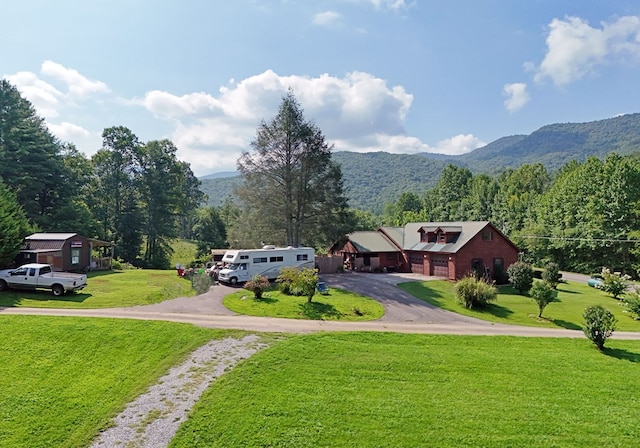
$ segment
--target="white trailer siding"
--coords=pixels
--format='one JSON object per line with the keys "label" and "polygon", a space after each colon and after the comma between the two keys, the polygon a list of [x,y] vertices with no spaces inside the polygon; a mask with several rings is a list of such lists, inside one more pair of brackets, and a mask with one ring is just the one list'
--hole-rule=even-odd
{"label": "white trailer siding", "polygon": [[284,248],[266,247],[262,249],[244,250],[230,250],[226,252],[222,260],[227,265],[219,272],[219,281],[233,284],[250,280],[257,275],[263,276],[271,280],[276,279],[284,267],[291,267],[299,269],[308,268],[314,268],[315,264],[315,253],[313,248],[305,247],[296,248],[292,247]]}

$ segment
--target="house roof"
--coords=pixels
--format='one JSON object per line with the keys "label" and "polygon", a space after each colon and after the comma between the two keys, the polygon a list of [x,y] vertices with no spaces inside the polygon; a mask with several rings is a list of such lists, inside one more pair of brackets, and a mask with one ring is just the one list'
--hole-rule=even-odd
{"label": "house roof", "polygon": [[400,251],[397,246],[382,233],[375,231],[357,231],[348,235],[349,240],[360,253],[385,252],[398,252]]}
{"label": "house roof", "polygon": [[77,233],[35,233],[31,235],[24,238],[31,241],[37,240],[56,241],[65,241],[77,235]]}
{"label": "house roof", "polygon": [[[403,250],[449,253],[456,253],[488,225],[490,225],[490,221],[462,221],[460,222],[433,222],[411,223],[406,224],[404,228],[404,239]],[[437,243],[439,242],[428,243],[420,241],[420,228],[428,232],[434,232],[441,229],[447,233],[459,233],[458,238],[447,244]]]}

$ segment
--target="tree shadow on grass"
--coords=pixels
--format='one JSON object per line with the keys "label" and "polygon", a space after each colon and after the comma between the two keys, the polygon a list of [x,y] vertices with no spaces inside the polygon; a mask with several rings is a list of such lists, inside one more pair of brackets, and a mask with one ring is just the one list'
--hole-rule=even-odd
{"label": "tree shadow on grass", "polygon": [[313,302],[306,302],[299,305],[300,309],[300,313],[304,318],[312,320],[324,320],[332,318],[334,319],[339,318],[343,315],[331,304],[320,303],[311,301]]}
{"label": "tree shadow on grass", "polygon": [[481,314],[489,314],[496,317],[504,318],[508,318],[509,315],[513,314],[513,311],[505,307],[493,303],[485,306],[481,308],[474,308],[474,310]]}
{"label": "tree shadow on grass", "polygon": [[636,363],[640,363],[640,353],[635,353],[622,349],[617,349],[606,347],[605,346],[601,352],[607,355],[621,360],[625,360]]}
{"label": "tree shadow on grass", "polygon": [[571,330],[581,330],[582,328],[581,326],[572,322],[567,321],[559,319],[550,319],[550,323],[551,322],[555,325],[559,326],[559,327]]}
{"label": "tree shadow on grass", "polygon": [[263,295],[261,298],[256,300],[254,296],[252,294],[250,298],[250,299],[260,303],[264,303],[271,304],[278,302],[278,299],[272,297],[267,295]]}

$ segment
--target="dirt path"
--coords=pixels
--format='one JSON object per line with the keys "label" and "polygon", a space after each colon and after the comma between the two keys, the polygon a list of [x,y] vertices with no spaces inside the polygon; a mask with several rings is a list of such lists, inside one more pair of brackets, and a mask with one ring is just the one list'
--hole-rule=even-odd
{"label": "dirt path", "polygon": [[[334,287],[338,287],[365,294],[379,301],[385,308],[385,316],[377,321],[358,322],[320,321],[246,316],[233,313],[222,305],[222,298],[235,289],[224,285],[215,285],[208,293],[195,297],[179,298],[152,305],[107,309],[56,309],[34,308],[0,308],[0,314],[16,314],[62,316],[107,317],[147,320],[160,320],[189,323],[210,328],[224,328],[263,332],[306,333],[321,331],[366,331],[435,334],[486,335],[499,335],[582,338],[584,334],[578,330],[529,327],[493,323],[464,316],[443,310],[419,300],[394,286],[401,281],[423,280],[427,277],[415,275],[356,273],[323,275],[322,280]],[[614,332],[613,339],[640,339],[640,332]]]}

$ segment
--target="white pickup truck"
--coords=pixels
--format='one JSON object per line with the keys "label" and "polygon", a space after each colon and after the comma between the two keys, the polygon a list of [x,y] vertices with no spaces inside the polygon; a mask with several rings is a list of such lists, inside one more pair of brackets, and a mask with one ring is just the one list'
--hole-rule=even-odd
{"label": "white pickup truck", "polygon": [[8,288],[23,289],[50,289],[54,296],[60,296],[67,292],[81,290],[87,285],[87,276],[83,274],[78,274],[62,272],[53,272],[52,267],[47,264],[30,263],[11,270],[4,270],[0,271],[0,291],[4,291]]}

